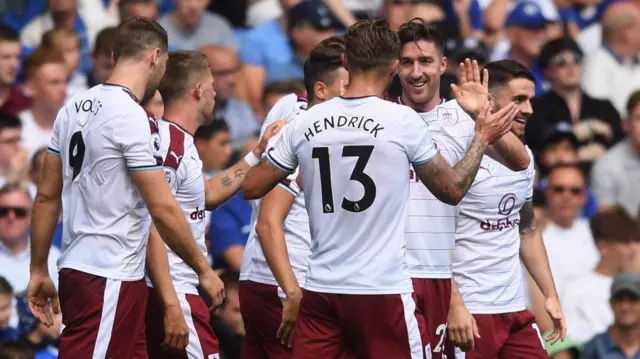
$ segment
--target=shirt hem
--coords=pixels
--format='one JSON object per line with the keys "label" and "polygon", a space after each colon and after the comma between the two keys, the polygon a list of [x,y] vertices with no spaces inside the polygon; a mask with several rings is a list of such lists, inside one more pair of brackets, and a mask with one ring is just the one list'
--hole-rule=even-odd
{"label": "shirt hem", "polygon": [[413,272],[409,272],[411,278],[426,279],[450,279],[453,277],[452,272],[448,273],[435,273],[417,272]]}
{"label": "shirt hem", "polygon": [[310,291],[315,292],[331,294],[342,294],[365,295],[383,295],[404,294],[408,294],[413,293],[413,286],[407,287],[384,288],[378,289],[373,289],[363,288],[359,289],[353,288],[347,288],[325,287],[306,283],[305,289]]}
{"label": "shirt hem", "polygon": [[75,263],[67,263],[58,266],[58,273],[63,269],[70,269],[75,270],[92,275],[109,279],[124,281],[136,281],[144,279],[144,271],[142,271],[138,274],[132,275],[130,276],[114,275],[111,273],[98,269]]}
{"label": "shirt hem", "polygon": [[467,308],[471,314],[502,314],[518,312],[526,310],[526,306],[522,305],[521,306],[513,307],[491,308],[492,309],[483,308],[479,308],[467,307]]}

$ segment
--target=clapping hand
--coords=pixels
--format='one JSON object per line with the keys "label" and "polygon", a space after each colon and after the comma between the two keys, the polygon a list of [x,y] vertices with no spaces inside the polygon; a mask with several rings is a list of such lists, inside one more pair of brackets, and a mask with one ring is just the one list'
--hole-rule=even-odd
{"label": "clapping hand", "polygon": [[483,106],[489,99],[489,92],[488,88],[489,76],[487,69],[483,69],[483,75],[481,81],[479,66],[476,60],[471,61],[467,58],[465,61],[459,64],[459,85],[451,84],[451,88],[456,100],[463,110],[469,114],[474,119],[479,115]]}

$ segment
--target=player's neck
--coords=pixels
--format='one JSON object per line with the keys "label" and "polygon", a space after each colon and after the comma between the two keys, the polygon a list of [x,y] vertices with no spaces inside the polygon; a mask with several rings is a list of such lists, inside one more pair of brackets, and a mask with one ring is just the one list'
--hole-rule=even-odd
{"label": "player's neck", "polygon": [[419,103],[411,101],[405,94],[403,91],[401,98],[402,104],[410,107],[419,113],[424,113],[429,112],[436,108],[442,102],[441,98],[439,94],[439,88],[438,93],[434,94],[430,99],[423,103]]}
{"label": "player's neck", "polygon": [[193,136],[200,125],[198,119],[197,106],[180,102],[175,102],[165,108],[164,114],[163,118],[178,125],[188,132]]}
{"label": "player's neck", "polygon": [[31,109],[34,120],[39,127],[45,129],[52,129],[57,114],[57,110],[53,110],[45,104],[41,102],[36,100],[34,101]]}
{"label": "player's neck", "polygon": [[378,74],[372,73],[361,74],[363,73],[354,76],[350,76],[349,80],[349,84],[346,91],[341,97],[346,98],[355,98],[373,96],[382,97],[383,94],[388,84],[388,79],[381,78]]}
{"label": "player's neck", "polygon": [[144,96],[148,79],[148,65],[141,62],[124,62],[116,65],[111,76],[107,79],[106,83],[122,86],[128,88],[134,95],[139,102]]}

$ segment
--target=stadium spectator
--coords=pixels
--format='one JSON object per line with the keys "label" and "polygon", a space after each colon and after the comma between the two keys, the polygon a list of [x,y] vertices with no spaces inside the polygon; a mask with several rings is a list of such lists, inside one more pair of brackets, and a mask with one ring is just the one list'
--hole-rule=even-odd
{"label": "stadium spectator", "polygon": [[609,305],[609,289],[613,282],[613,278],[620,273],[634,270],[634,262],[640,261],[640,234],[637,223],[623,208],[618,207],[606,212],[602,212],[591,218],[590,226],[596,245],[600,254],[600,260],[594,270],[581,275],[566,285],[565,294],[561,299],[568,326],[567,334],[572,338],[582,343],[608,328],[613,322],[613,314]]}
{"label": "stadium spectator", "polygon": [[33,100],[32,107],[19,113],[19,117],[22,122],[22,146],[27,149],[29,158],[41,147],[48,146],[57,113],[64,103],[66,94],[67,78],[67,71],[64,59],[59,53],[41,48],[30,54],[24,65],[26,83]]}
{"label": "stadium spectator", "polygon": [[158,2],[154,0],[120,0],[118,4],[119,17],[120,21],[123,21],[129,17],[134,16],[140,16],[155,20],[157,19],[158,15]]}
{"label": "stadium spectator", "polygon": [[25,109],[29,108],[31,104],[31,100],[27,97],[18,89],[14,87],[20,66],[20,59],[21,51],[19,35],[17,32],[10,28],[0,24],[0,111],[14,115]]}
{"label": "stadium spectator", "polygon": [[215,311],[212,321],[212,325],[216,334],[220,341],[220,349],[221,359],[239,359],[244,336],[244,327],[240,311],[239,292],[239,280],[237,272],[227,272],[219,276],[224,284],[226,297],[221,307]]}
{"label": "stadium spectator", "polygon": [[[548,179],[549,183],[545,189],[545,195],[548,208],[548,223],[543,235],[545,246],[547,251],[552,272],[560,298],[563,297],[566,286],[577,277],[592,270],[597,263],[599,256],[593,240],[588,221],[578,217],[586,199],[586,181],[582,171],[573,165],[561,165],[551,169]],[[566,255],[571,252],[571,256]]]}
{"label": "stadium spectator", "polygon": [[154,96],[148,99],[145,99],[140,103],[147,112],[152,114],[156,119],[162,119],[164,112],[164,104],[160,93],[157,89]]}
{"label": "stadium spectator", "polygon": [[80,40],[77,35],[73,30],[62,28],[54,28],[43,35],[41,46],[46,49],[59,52],[63,57],[67,68],[68,77],[66,93],[68,99],[76,93],[88,89],[86,76],[78,70],[80,58]]}
{"label": "stadium spectator", "polygon": [[214,84],[214,88],[216,92],[214,112],[215,119],[224,119],[228,126],[231,136],[231,144],[234,151],[240,150],[248,138],[255,136],[260,130],[260,123],[250,105],[235,97],[238,73],[240,66],[236,51],[233,49],[210,45],[200,49],[201,52],[208,56],[212,74],[215,80]]}
{"label": "stadium spectator", "polygon": [[35,359],[33,352],[26,343],[10,341],[6,341],[4,342],[0,342],[0,359]]}
{"label": "stadium spectator", "polygon": [[213,13],[205,12],[210,0],[175,0],[176,5],[176,9],[170,14],[160,18],[159,23],[164,27],[168,34],[170,43],[169,44],[170,48],[184,50],[196,50],[201,47],[208,45],[218,45],[233,48],[237,47],[230,24],[225,18]]}
{"label": "stadium spectator", "polygon": [[620,3],[609,6],[604,15],[602,25],[603,41],[601,47],[585,60],[584,73],[582,84],[585,91],[596,98],[608,99],[616,108],[622,116],[626,116],[626,102],[628,97],[632,92],[640,87],[640,8],[630,3]]}
{"label": "stadium spectator", "polygon": [[91,70],[90,53],[94,40],[99,31],[108,26],[113,26],[118,21],[100,6],[88,6],[78,7],[78,0],[48,0],[48,7],[47,11],[30,21],[22,30],[20,34],[22,45],[29,48],[36,48],[40,45],[43,34],[48,31],[54,28],[64,28],[72,30],[76,32],[80,38],[81,48],[81,71],[86,72]]}
{"label": "stadium spectator", "polygon": [[293,80],[292,81],[276,82],[272,83],[265,87],[262,99],[262,106],[264,113],[268,113],[277,102],[283,97],[289,94],[293,93],[297,94],[301,94],[305,93],[304,84],[301,80]]}
{"label": "stadium spectator", "polygon": [[640,275],[636,273],[624,273],[619,275],[615,278],[611,287],[611,295],[610,305],[614,315],[614,322],[612,326],[602,333],[599,334],[584,345],[584,359],[611,359],[636,358],[640,357]]}
{"label": "stadium spectator", "polygon": [[620,140],[624,135],[619,114],[609,101],[592,98],[581,87],[583,53],[574,39],[567,38],[561,38],[549,42],[544,46],[538,59],[540,67],[544,72],[545,79],[550,83],[550,91],[533,99],[534,114],[528,123],[525,133],[527,143],[533,150],[540,150],[546,133],[550,127],[561,122],[565,122],[573,126],[573,131],[579,142],[578,153],[579,161],[588,165],[603,155],[607,149]]}
{"label": "stadium spectator", "polygon": [[242,75],[243,96],[251,105],[259,116],[262,117],[267,113],[262,109],[261,102],[264,86],[273,82],[299,79],[303,79],[303,63],[313,48],[321,41],[336,34],[336,29],[342,26],[321,0],[306,0],[292,7],[287,7],[287,1],[281,0],[281,4],[285,10],[280,19],[267,22],[249,31],[246,35],[240,54],[240,59],[243,64]]}
{"label": "stadium spectator", "polygon": [[98,84],[103,83],[108,79],[112,72],[114,65],[112,57],[113,44],[115,33],[115,27],[107,27],[98,33],[93,51],[91,55],[92,61],[94,66],[91,72],[87,76],[87,87],[90,88]]}
{"label": "stadium spectator", "polygon": [[19,319],[19,328],[21,336],[20,340],[31,348],[35,354],[36,359],[55,359],[58,357],[57,342],[61,331],[62,317],[61,313],[53,314],[53,325],[48,327],[41,323],[30,311],[27,305],[26,296],[24,293],[17,296],[16,300],[17,304],[16,306]]}
{"label": "stadium spectator", "polygon": [[3,277],[0,276],[0,341],[16,341],[19,337],[19,332],[17,328],[11,326],[11,319],[13,315],[13,298],[14,292],[12,287],[8,281]]}
{"label": "stadium spectator", "polygon": [[[30,251],[28,230],[31,217],[32,200],[27,190],[17,184],[6,184],[0,190],[0,264],[0,275],[7,279],[17,293],[26,291],[29,280]],[[56,248],[52,248],[48,258],[48,266],[51,277],[57,286],[58,271],[56,263],[61,254]]]}
{"label": "stadium spectator", "polygon": [[217,173],[224,169],[229,160],[232,152],[229,129],[225,121],[217,120],[210,124],[199,127],[194,136],[194,141],[203,165],[202,169],[206,178],[212,177]]}
{"label": "stadium spectator", "polygon": [[19,175],[15,170],[15,162],[14,158],[22,151],[20,145],[22,125],[18,117],[4,113],[0,113],[0,186],[9,181],[15,181]]}
{"label": "stadium spectator", "polygon": [[640,89],[631,95],[627,103],[627,117],[623,122],[623,126],[628,137],[609,150],[601,159],[594,164],[591,176],[591,181],[600,209],[604,210],[616,204],[621,204],[632,216],[640,216],[640,192],[638,188],[640,180]]}
{"label": "stadium spectator", "polygon": [[544,44],[550,39],[548,29],[548,25],[555,20],[546,15],[538,2],[526,0],[527,1],[518,1],[510,12],[506,20],[505,29],[508,41],[502,44],[504,49],[497,48],[494,52],[493,60],[497,60],[506,58],[515,60],[522,64],[532,72],[536,79],[536,94],[542,94],[545,89],[543,85],[544,80],[536,61]]}

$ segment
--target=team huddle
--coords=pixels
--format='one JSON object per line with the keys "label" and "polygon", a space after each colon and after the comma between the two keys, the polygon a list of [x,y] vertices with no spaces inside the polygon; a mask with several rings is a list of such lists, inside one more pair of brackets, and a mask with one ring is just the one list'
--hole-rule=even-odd
{"label": "team huddle", "polygon": [[[447,67],[443,38],[435,28],[415,18],[394,32],[385,21],[363,20],[349,27],[343,37],[330,37],[317,45],[303,65],[306,96],[291,94],[278,101],[264,121],[258,146],[238,163],[207,181],[192,138],[198,127],[212,122],[215,93],[207,56],[195,51],[168,52],[166,31],[152,20],[133,16],[117,27],[114,48],[115,69],[107,82],[72,97],[57,115],[34,208],[31,236],[31,277],[27,294],[30,309],[43,324],[52,326],[55,314],[63,312],[59,358],[220,358],[218,341],[210,325],[209,309],[198,293],[198,288],[212,298],[214,308],[224,300],[224,287],[206,259],[204,210],[213,210],[240,191],[252,202],[252,228],[244,253],[240,276],[240,305],[246,332],[241,358],[324,358],[548,358],[543,342],[564,339],[566,329],[543,242],[533,216],[532,194],[535,171],[531,152],[521,141],[535,91],[535,77],[524,67],[511,59],[490,63],[481,71],[474,60],[459,65],[460,82],[452,87],[453,100],[440,99],[440,77]],[[544,340],[532,314],[525,307],[522,262],[545,297],[545,307],[555,326]],[[48,276],[47,256],[62,208],[64,230],[58,290]],[[166,106],[162,120],[145,112],[138,99],[149,99],[158,89]],[[386,93],[391,77],[398,74],[403,93],[392,97]]]}

